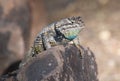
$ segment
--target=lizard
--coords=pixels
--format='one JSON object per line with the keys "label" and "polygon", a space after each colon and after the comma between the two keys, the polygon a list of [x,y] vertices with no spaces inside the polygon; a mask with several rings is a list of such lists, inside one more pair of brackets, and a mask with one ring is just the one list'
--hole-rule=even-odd
{"label": "lizard", "polygon": [[34,41],[34,44],[32,50],[34,51],[32,52],[33,56],[36,54],[37,54],[54,46],[59,45],[65,45],[69,43],[73,43],[75,46],[79,48],[79,41],[78,36],[80,32],[85,26],[83,21],[81,17],[79,16],[75,17],[66,18],[51,24],[46,27],[44,27],[44,28],[37,36]]}
{"label": "lizard", "polygon": [[[73,44],[80,49],[79,36],[80,31],[85,27],[85,25],[81,17],[80,16],[74,17],[75,16],[67,18],[66,18],[59,21],[53,23],[45,27],[44,28],[41,32],[39,32],[34,41],[33,47],[29,50],[28,54],[26,54],[27,59],[31,57],[33,57],[42,52],[43,51],[44,51],[54,46],[61,45],[65,45],[71,43],[69,44]],[[79,50],[80,52],[81,54],[81,50]],[[82,55],[81,56],[82,58]]]}

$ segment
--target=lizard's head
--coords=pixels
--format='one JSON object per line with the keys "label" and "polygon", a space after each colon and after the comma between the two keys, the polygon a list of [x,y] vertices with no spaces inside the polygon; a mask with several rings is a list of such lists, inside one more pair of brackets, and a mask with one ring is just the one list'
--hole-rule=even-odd
{"label": "lizard's head", "polygon": [[60,21],[56,22],[55,26],[55,30],[58,35],[61,35],[65,38],[69,40],[72,40],[77,37],[78,34],[79,36],[80,31],[84,28],[84,24],[81,18],[82,17],[70,17],[72,18],[67,18]]}

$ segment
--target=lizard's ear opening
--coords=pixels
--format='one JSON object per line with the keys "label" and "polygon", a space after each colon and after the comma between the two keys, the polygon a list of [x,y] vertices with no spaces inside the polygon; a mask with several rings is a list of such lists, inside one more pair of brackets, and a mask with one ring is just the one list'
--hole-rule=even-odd
{"label": "lizard's ear opening", "polygon": [[55,28],[55,31],[57,35],[61,35],[62,34],[58,28]]}
{"label": "lizard's ear opening", "polygon": [[55,28],[56,35],[57,34],[60,38],[60,36],[64,38],[65,38],[64,34],[61,32],[59,28]]}

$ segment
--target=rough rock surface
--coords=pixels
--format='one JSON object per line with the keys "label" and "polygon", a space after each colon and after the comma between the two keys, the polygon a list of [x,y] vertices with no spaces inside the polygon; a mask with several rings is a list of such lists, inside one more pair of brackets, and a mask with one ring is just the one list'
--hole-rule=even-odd
{"label": "rough rock surface", "polygon": [[97,76],[97,66],[94,55],[88,48],[85,48],[81,47],[81,48],[83,51],[83,57],[81,60],[79,51],[75,46],[71,45],[67,45],[66,47],[61,46],[57,46],[47,50],[30,59],[25,65],[20,68],[18,73],[17,76],[18,81],[98,81]]}

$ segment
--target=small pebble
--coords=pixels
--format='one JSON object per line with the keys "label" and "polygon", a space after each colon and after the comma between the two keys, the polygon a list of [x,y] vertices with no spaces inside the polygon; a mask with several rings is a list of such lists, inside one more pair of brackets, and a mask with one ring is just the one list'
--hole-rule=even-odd
{"label": "small pebble", "polygon": [[110,31],[106,30],[103,31],[102,30],[99,34],[99,38],[103,41],[106,41],[110,39],[111,35]]}
{"label": "small pebble", "polygon": [[117,55],[120,56],[120,48],[118,48],[117,51]]}
{"label": "small pebble", "polygon": [[52,66],[52,63],[49,63],[48,66]]}
{"label": "small pebble", "polygon": [[109,60],[108,65],[109,67],[114,68],[116,64],[114,60]]}
{"label": "small pebble", "polygon": [[110,1],[108,0],[97,0],[101,3],[100,4],[104,5],[108,3]]}

